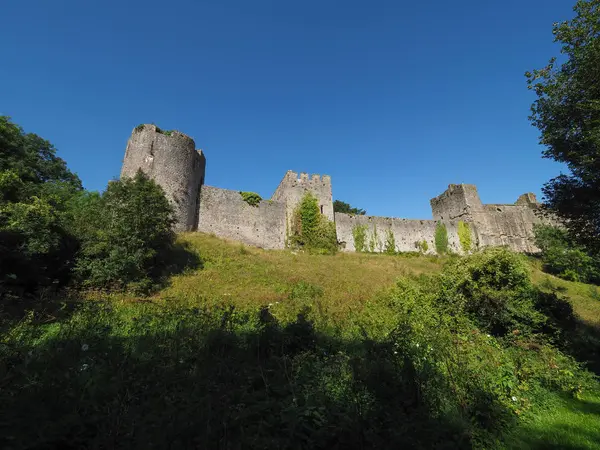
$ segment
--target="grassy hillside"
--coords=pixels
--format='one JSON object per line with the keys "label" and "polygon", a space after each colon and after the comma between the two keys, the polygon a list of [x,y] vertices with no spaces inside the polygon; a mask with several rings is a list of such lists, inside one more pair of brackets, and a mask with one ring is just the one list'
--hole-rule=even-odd
{"label": "grassy hillside", "polygon": [[[521,326],[501,338],[488,331],[483,325],[440,304],[463,274],[460,268],[481,263],[465,259],[360,254],[314,255],[255,249],[201,234],[185,234],[178,240],[201,260],[198,266],[171,278],[169,285],[151,297],[95,293],[57,309],[37,309],[18,321],[6,320],[3,325],[0,404],[6,413],[0,415],[0,448],[143,448],[154,447],[193,448],[597,448],[600,441],[600,387],[589,372],[581,371],[568,354],[592,360],[600,323],[600,303],[596,287],[563,281],[542,273],[533,259],[525,266],[537,288],[570,298],[579,323],[576,330],[556,331],[568,344],[561,354],[541,333],[528,335]],[[520,269],[497,266],[512,276]],[[494,289],[481,291],[494,300]],[[574,346],[587,350],[578,354]]]}

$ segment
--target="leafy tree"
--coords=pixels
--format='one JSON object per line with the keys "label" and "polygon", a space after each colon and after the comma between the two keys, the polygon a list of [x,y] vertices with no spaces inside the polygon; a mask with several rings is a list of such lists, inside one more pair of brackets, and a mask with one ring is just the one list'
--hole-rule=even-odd
{"label": "leafy tree", "polygon": [[143,172],[139,171],[134,178],[128,178],[110,183],[103,195],[93,194],[86,194],[77,199],[73,208],[73,225],[76,235],[81,239],[82,247],[77,263],[76,270],[85,285],[104,288],[117,288],[134,287],[146,292],[160,275],[165,259],[166,252],[173,246],[175,236],[171,228],[174,222],[172,207],[167,200],[161,187],[151,180]]}
{"label": "leafy tree", "polygon": [[366,213],[365,209],[354,208],[349,204],[339,200],[335,200],[333,203],[334,212],[338,212],[353,215],[365,215]]}
{"label": "leafy tree", "polygon": [[567,164],[570,174],[562,174],[548,182],[543,189],[548,208],[564,220],[571,235],[582,245],[596,252],[600,251],[600,0],[578,0],[574,8],[575,17],[571,20],[553,24],[554,41],[560,43],[564,61],[560,65],[556,58],[552,58],[546,67],[526,73],[529,88],[536,93],[537,99],[532,106],[531,122],[541,131],[540,142],[546,146],[543,156]]}
{"label": "leafy tree", "polygon": [[10,170],[15,172],[24,184],[39,185],[48,182],[65,182],[81,190],[81,180],[67,168],[65,161],[56,156],[56,150],[52,144],[35,134],[31,133],[25,133],[22,128],[10,121],[9,117],[0,115],[0,172]]}
{"label": "leafy tree", "polygon": [[540,248],[544,269],[547,272],[571,281],[578,281],[598,284],[600,281],[600,259],[589,254],[580,246],[573,242],[569,234],[566,229],[547,225],[537,225],[534,229],[535,241],[536,245]]}
{"label": "leafy tree", "polygon": [[0,116],[0,297],[8,296],[19,297],[33,292],[40,287],[63,284],[68,280],[78,242],[65,230],[68,219],[68,204],[71,198],[81,190],[81,183],[78,177],[68,170],[64,161],[56,156],[54,147],[47,141],[32,133],[26,133],[18,126],[10,121],[8,117]]}

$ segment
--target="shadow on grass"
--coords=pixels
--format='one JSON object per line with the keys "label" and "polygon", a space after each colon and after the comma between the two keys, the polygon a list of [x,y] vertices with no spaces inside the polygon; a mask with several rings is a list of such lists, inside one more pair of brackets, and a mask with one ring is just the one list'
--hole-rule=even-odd
{"label": "shadow on grass", "polygon": [[390,344],[344,341],[318,334],[301,313],[295,322],[282,327],[265,308],[258,319],[229,310],[209,314],[199,310],[170,310],[152,305],[142,306],[153,314],[132,312],[117,319],[110,306],[96,304],[41,339],[38,331],[25,329],[1,352],[0,381],[0,447],[17,449],[134,448],[304,449],[425,448],[470,448],[472,435],[467,421],[437,413],[422,395],[427,382],[406,357],[394,357]]}

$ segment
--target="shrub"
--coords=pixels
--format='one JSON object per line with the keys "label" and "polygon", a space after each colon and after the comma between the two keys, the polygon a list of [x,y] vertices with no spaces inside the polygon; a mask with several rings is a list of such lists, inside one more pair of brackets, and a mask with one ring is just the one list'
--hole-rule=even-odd
{"label": "shrub", "polygon": [[364,252],[367,250],[366,245],[366,238],[368,227],[367,225],[355,225],[352,230],[354,245],[356,252]]}
{"label": "shrub", "polygon": [[428,244],[426,240],[421,240],[423,241],[416,241],[415,244],[415,248],[417,248],[420,253],[425,253],[427,252],[429,248]]}
{"label": "shrub", "polygon": [[469,224],[463,221],[459,221],[458,226],[458,234],[461,247],[464,253],[469,253],[472,247],[472,241],[471,230]]}
{"label": "shrub", "polygon": [[556,337],[551,329],[551,322],[557,320],[561,313],[567,321],[572,316],[567,305],[554,294],[545,294],[533,285],[530,279],[527,264],[522,256],[501,248],[491,248],[479,253],[450,263],[443,270],[441,281],[443,288],[439,301],[448,306],[451,314],[463,313],[476,322],[480,328],[496,336],[506,336],[512,333],[516,335],[529,335],[547,330],[550,338]]}
{"label": "shrub", "polygon": [[391,229],[388,229],[386,232],[385,253],[393,255],[397,253],[396,248],[395,237]]}
{"label": "shrub", "polygon": [[292,226],[291,235],[289,240],[292,245],[320,253],[335,253],[338,248],[335,224],[327,219],[320,211],[317,199],[310,193],[306,193],[302,200],[294,212]]}
{"label": "shrub", "polygon": [[[174,234],[171,229],[174,222],[172,208],[165,196],[162,188],[140,171],[134,177],[111,183],[103,195],[89,194],[82,197],[74,208],[74,224],[75,232],[81,240],[82,248],[77,261],[76,269],[80,280],[84,285],[99,288],[124,288],[133,284],[146,290],[159,276],[165,254],[171,247],[174,241]],[[90,221],[91,216],[96,220]]]}
{"label": "shrub", "polygon": [[445,255],[448,251],[448,237],[446,225],[441,222],[436,223],[435,236],[435,242],[436,250],[439,255]]}
{"label": "shrub", "polygon": [[262,198],[259,194],[252,192],[244,192],[240,191],[240,194],[245,202],[249,205],[254,207],[258,207],[258,206],[262,200]]}
{"label": "shrub", "polygon": [[548,225],[536,225],[534,228],[535,244],[540,248],[544,271],[553,274],[570,281],[588,282],[598,284],[600,283],[600,259],[589,254],[581,247],[575,244],[570,238],[566,229],[561,228]]}

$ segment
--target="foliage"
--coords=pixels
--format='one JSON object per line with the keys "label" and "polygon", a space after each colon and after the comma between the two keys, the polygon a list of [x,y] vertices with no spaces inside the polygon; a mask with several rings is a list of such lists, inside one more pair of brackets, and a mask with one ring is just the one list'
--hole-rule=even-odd
{"label": "foliage", "polygon": [[335,253],[338,248],[335,224],[327,219],[327,217],[321,214],[317,198],[309,192],[307,192],[294,212],[292,227],[292,233],[289,240],[292,245],[300,247],[310,251],[324,253]]}
{"label": "foliage", "polygon": [[566,164],[571,173],[562,174],[548,182],[543,189],[549,209],[563,219],[572,237],[582,246],[596,253],[600,252],[600,144],[600,84],[597,79],[598,69],[600,65],[600,2],[596,0],[578,0],[574,8],[575,16],[571,20],[553,24],[554,41],[560,44],[564,61],[560,65],[554,57],[546,67],[526,73],[529,88],[535,91],[537,99],[532,106],[531,122],[540,130],[540,143],[546,146],[543,156]]}
{"label": "foliage", "polygon": [[394,235],[391,229],[386,230],[386,236],[385,247],[384,251],[388,254],[392,254],[392,255],[397,253],[396,248],[395,236]]}
{"label": "foliage", "polygon": [[425,240],[421,240],[423,241],[416,241],[415,244],[415,248],[417,248],[418,249],[420,253],[425,253],[428,251],[429,247],[428,242]]}
{"label": "foliage", "polygon": [[333,203],[333,208],[334,212],[338,212],[347,214],[352,215],[365,215],[366,211],[363,209],[356,208],[345,202],[336,199]]}
{"label": "foliage", "polygon": [[[220,254],[224,265],[234,257],[242,295],[212,304],[205,298],[179,304],[174,297],[154,302],[101,301],[85,302],[70,315],[30,316],[5,326],[0,353],[3,384],[0,400],[6,419],[0,425],[0,446],[8,447],[17,442],[24,448],[57,448],[65,443],[78,448],[211,447],[216,441],[224,447],[263,448],[493,448],[504,439],[505,433],[547,416],[544,408],[552,398],[565,394],[577,397],[588,388],[600,392],[599,384],[567,355],[545,341],[546,328],[501,336],[488,335],[485,316],[440,299],[462,292],[468,304],[485,290],[501,289],[516,302],[518,290],[527,295],[530,281],[523,258],[500,249],[461,259],[466,267],[451,261],[440,276],[403,277],[395,287],[372,297],[360,307],[335,316],[327,309],[333,305],[325,288],[300,279],[282,291],[282,301],[259,307],[242,306],[249,279],[239,277],[241,258],[256,261],[264,252],[255,249],[241,256],[236,245],[223,243],[206,262],[213,266]],[[385,256],[349,255],[353,259],[399,261]],[[295,259],[334,261],[315,255],[297,255]],[[590,423],[598,423],[593,411],[585,415]],[[326,272],[315,269],[322,280]],[[584,402],[570,404],[583,409]],[[263,276],[263,267],[254,276]],[[545,430],[551,436],[557,430]]]}
{"label": "foliage", "polygon": [[245,202],[254,207],[258,207],[258,206],[262,200],[262,198],[259,194],[252,192],[244,192],[240,191],[240,194]]}
{"label": "foliage", "polygon": [[477,254],[454,261],[443,271],[440,282],[443,287],[438,301],[448,307],[451,314],[464,313],[477,324],[479,328],[495,336],[505,337],[511,334],[515,336],[529,336],[535,333],[547,332],[549,338],[557,339],[555,322],[560,320],[568,322],[574,320],[571,306],[553,294],[541,292],[530,280],[528,267],[523,257],[502,248],[491,248]]}
{"label": "foliage", "polygon": [[56,150],[49,142],[34,134],[26,133],[18,126],[10,121],[8,117],[0,116],[0,298],[29,296],[39,289],[61,286],[67,282],[77,247],[77,243],[67,230],[69,200],[81,190],[81,183],[78,177],[67,169],[65,162],[56,156]]}
{"label": "foliage", "polygon": [[139,124],[139,125],[135,127],[134,131],[136,132],[140,132],[144,130],[145,124]]}
{"label": "foliage", "polygon": [[378,234],[377,227],[376,223],[373,223],[373,226],[372,231],[369,237],[368,246],[369,252],[374,253],[377,249],[380,244]]}
{"label": "foliage", "polygon": [[[78,199],[73,211],[74,217],[73,221],[75,234],[80,238],[82,247],[77,263],[76,270],[82,283],[87,286],[107,288],[117,288],[132,287],[135,282],[141,290],[146,290],[160,274],[162,261],[174,242],[172,208],[160,187],[139,170],[135,177],[110,183],[106,191],[100,196],[93,194],[87,194]],[[95,217],[95,221],[89,221],[89,217]]]}
{"label": "foliage", "polygon": [[441,222],[437,222],[435,230],[435,245],[438,255],[445,255],[448,251],[448,237],[446,225]]}
{"label": "foliage", "polygon": [[472,239],[471,230],[469,224],[460,220],[458,223],[458,234],[461,247],[464,253],[470,253],[472,246]]}
{"label": "foliage", "polygon": [[534,228],[535,242],[536,246],[540,248],[543,265],[545,271],[571,281],[600,284],[600,258],[591,256],[585,250],[585,249],[573,242],[567,230],[563,228],[547,225],[536,225]]}
{"label": "foliage", "polygon": [[23,182],[26,196],[31,196],[37,192],[36,188],[47,182],[65,182],[77,189],[81,189],[81,182],[77,176],[68,169],[64,160],[56,156],[56,150],[51,143],[32,133],[26,133],[17,125],[11,122],[7,116],[0,116],[0,172],[13,171]]}
{"label": "foliage", "polygon": [[368,225],[355,225],[352,230],[354,245],[356,252],[363,252],[367,251],[366,241],[367,235]]}

